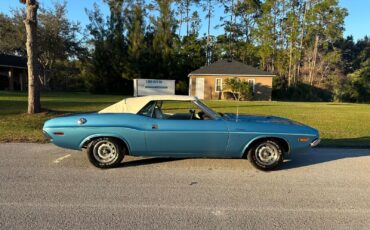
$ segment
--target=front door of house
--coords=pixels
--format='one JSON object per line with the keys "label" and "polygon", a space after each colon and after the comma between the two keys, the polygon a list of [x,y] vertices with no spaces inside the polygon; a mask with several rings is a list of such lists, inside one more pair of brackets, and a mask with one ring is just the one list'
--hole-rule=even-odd
{"label": "front door of house", "polygon": [[204,99],[204,78],[196,78],[196,97],[198,97],[200,99]]}

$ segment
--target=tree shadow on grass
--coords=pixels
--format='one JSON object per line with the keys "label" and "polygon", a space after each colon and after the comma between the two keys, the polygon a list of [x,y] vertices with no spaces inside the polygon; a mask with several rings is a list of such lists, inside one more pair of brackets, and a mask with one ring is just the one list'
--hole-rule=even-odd
{"label": "tree shadow on grass", "polygon": [[244,104],[237,105],[237,103],[236,103],[232,105],[219,106],[215,105],[217,106],[209,106],[213,109],[219,109],[234,108],[236,109],[237,107],[242,108],[260,107],[266,107],[279,106],[277,105],[242,105]]}
{"label": "tree shadow on grass", "polygon": [[288,161],[283,163],[280,169],[282,170],[298,168],[302,167],[306,167],[314,165],[326,163],[334,161],[339,160],[350,158],[365,157],[370,157],[370,149],[359,149],[337,148],[314,148],[309,151],[304,153],[300,153],[292,154],[288,159]]}
{"label": "tree shadow on grass", "polygon": [[[82,113],[92,111],[97,111],[112,104],[111,102],[94,102],[78,101],[74,102],[68,101],[47,101],[41,103],[43,108],[43,112],[48,112],[60,114],[67,113]],[[8,115],[26,113],[27,111],[27,101],[0,100],[0,115]]]}
{"label": "tree shadow on grass", "polygon": [[365,137],[349,138],[345,138],[333,139],[335,138],[327,139],[322,139],[322,142],[320,143],[320,147],[331,147],[358,148],[370,148],[370,136],[363,136]]}

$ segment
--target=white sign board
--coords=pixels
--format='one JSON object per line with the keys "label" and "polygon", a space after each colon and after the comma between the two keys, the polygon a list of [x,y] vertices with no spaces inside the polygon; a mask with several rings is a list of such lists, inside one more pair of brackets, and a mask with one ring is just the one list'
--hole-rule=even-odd
{"label": "white sign board", "polygon": [[158,95],[174,95],[175,93],[175,80],[171,80],[151,79],[135,79],[133,80],[134,84],[134,96]]}

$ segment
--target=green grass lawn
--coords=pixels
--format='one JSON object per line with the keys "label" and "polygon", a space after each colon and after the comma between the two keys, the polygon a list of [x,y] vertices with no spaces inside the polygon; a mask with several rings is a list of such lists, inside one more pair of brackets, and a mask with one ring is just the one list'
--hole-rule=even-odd
{"label": "green grass lawn", "polygon": [[[249,114],[272,115],[286,117],[309,125],[319,129],[323,140],[321,146],[369,147],[370,147],[370,104],[332,103],[287,102],[239,102],[239,112]],[[26,114],[27,104],[27,95],[24,93],[17,93],[0,91],[0,142],[45,142],[41,129],[44,121],[50,118],[61,115],[70,113],[87,112],[97,111],[113,103],[122,99],[122,96],[104,95],[93,95],[85,93],[42,93],[42,104],[43,108],[47,108],[48,112],[44,112],[33,116]],[[206,101],[204,102],[218,112],[236,112],[237,102],[233,101]]]}

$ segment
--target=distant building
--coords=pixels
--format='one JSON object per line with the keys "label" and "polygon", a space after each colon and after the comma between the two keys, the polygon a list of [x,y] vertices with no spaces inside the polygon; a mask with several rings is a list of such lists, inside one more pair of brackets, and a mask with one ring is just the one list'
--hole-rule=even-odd
{"label": "distant building", "polygon": [[26,58],[18,56],[10,55],[0,54],[0,90],[19,90],[24,91],[27,87],[27,62]]}
{"label": "distant building", "polygon": [[189,95],[196,96],[201,99],[209,99],[211,100],[224,99],[226,96],[223,90],[224,79],[236,77],[246,81],[253,85],[254,97],[255,100],[271,100],[272,82],[273,74],[242,63],[234,60],[221,60],[200,68],[192,72],[188,75],[189,79]]}

